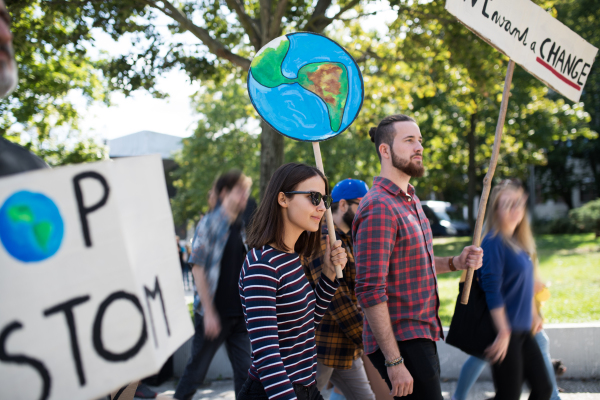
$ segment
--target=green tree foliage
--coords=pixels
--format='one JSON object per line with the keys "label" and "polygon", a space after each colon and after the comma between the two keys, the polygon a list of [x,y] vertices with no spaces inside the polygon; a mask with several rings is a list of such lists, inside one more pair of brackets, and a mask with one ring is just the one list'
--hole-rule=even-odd
{"label": "green tree foliage", "polygon": [[104,100],[106,92],[102,85],[102,77],[99,72],[100,62],[94,62],[87,56],[83,42],[91,39],[89,27],[74,22],[80,19],[78,9],[64,2],[60,5],[49,6],[46,2],[40,0],[28,1],[15,1],[7,0],[6,3],[12,15],[12,30],[15,55],[19,70],[19,84],[17,89],[11,96],[0,100],[0,135],[5,135],[8,139],[19,142],[38,154],[52,165],[98,160],[104,157],[104,148],[89,139],[78,139],[78,135],[72,134],[69,143],[58,143],[56,137],[51,137],[52,128],[63,126],[76,130],[79,116],[73,104],[67,97],[71,90],[79,90],[89,101]]}
{"label": "green tree foliage", "polygon": [[[425,71],[418,83],[420,90],[415,90],[413,106],[424,136],[433,140],[427,151],[431,161],[429,174],[423,191],[441,193],[443,199],[456,202],[465,202],[470,205],[475,194],[480,192],[491,154],[508,59],[457,21],[444,10],[445,1],[438,0],[410,5],[406,0],[392,0],[392,4],[398,8],[398,18],[391,28],[394,34],[405,37],[402,46],[403,57],[416,71]],[[528,164],[538,165],[546,163],[546,154],[556,143],[580,137],[591,139],[596,135],[588,127],[589,116],[583,109],[583,104],[574,104],[549,91],[546,86],[517,65],[513,78],[499,162],[495,176],[497,180],[506,177],[526,177]],[[542,7],[551,8],[554,2],[538,2]]]}
{"label": "green tree foliage", "polygon": [[[348,50],[358,62],[364,77],[365,97],[362,111],[349,129],[333,139],[321,143],[325,170],[332,184],[349,177],[365,180],[371,186],[373,176],[379,174],[379,161],[368,133],[369,128],[376,125],[384,116],[400,112],[412,115],[418,120],[424,138],[426,173],[425,178],[412,180],[421,198],[428,198],[432,192],[441,195],[442,199],[465,204],[467,200],[470,147],[468,137],[472,127],[475,140],[473,163],[477,191],[481,191],[481,182],[488,166],[500,105],[507,59],[457,22],[443,10],[444,1],[437,0],[426,4],[397,7],[399,18],[391,26],[389,35],[364,31],[359,22],[349,21],[327,33]],[[570,104],[563,99],[550,97],[545,86],[518,66],[514,77],[500,160],[496,174],[497,178],[526,176],[528,164],[546,163],[547,151],[555,143],[578,137],[594,137],[587,124],[589,118],[581,104]],[[198,111],[217,108],[217,113],[205,120],[211,121],[212,127],[195,140],[214,151],[226,145],[216,140],[235,140],[232,134],[217,136],[221,126],[212,124],[212,118],[222,118],[221,111],[242,106],[246,111],[239,134],[249,129],[243,127],[256,116],[250,105],[246,93],[239,96],[198,97]],[[285,138],[285,162],[294,161],[315,164],[311,143],[298,142]],[[193,202],[205,202],[207,191],[217,170],[204,178],[200,192],[187,198],[189,202],[186,210],[174,201],[175,212],[182,218],[189,218],[201,208]],[[190,162],[181,168],[188,180],[199,179],[204,170],[193,164],[194,157],[184,151],[180,163]],[[256,168],[251,159],[232,165]],[[210,159],[219,159],[211,153]],[[231,90],[231,81],[226,87]],[[222,90],[218,85],[213,90]]]}
{"label": "green tree foliage", "polygon": [[[272,171],[282,160],[285,146],[286,160],[313,161],[311,144],[288,141],[270,131],[257,136],[255,115],[242,88],[251,55],[270,40],[286,31],[303,30],[322,32],[351,8],[362,12],[357,0],[337,2],[335,11],[330,0],[307,2],[292,0],[267,1],[177,2],[141,0],[119,0],[66,2],[62,0],[8,0],[7,4],[15,20],[13,28],[21,78],[19,91],[1,103],[3,131],[20,121],[27,129],[34,128],[41,139],[36,148],[57,159],[88,159],[80,155],[66,156],[67,147],[44,145],[52,126],[76,122],[77,114],[66,96],[70,89],[80,89],[89,100],[104,100],[107,89],[130,92],[143,88],[158,96],[163,96],[154,89],[157,76],[172,68],[183,68],[192,79],[201,79],[206,89],[195,98],[202,118],[193,138],[188,139],[179,163],[183,166],[176,181],[181,190],[173,205],[181,218],[198,212],[203,207],[207,190],[217,174],[236,165],[264,184]],[[478,183],[486,170],[500,102],[506,59],[445,13],[443,0],[424,3],[395,0],[389,2],[399,15],[386,36],[364,31],[355,19],[327,32],[352,52],[364,73],[366,94],[362,113],[352,127],[334,140],[321,144],[326,168],[332,182],[351,176],[368,181],[379,172],[378,159],[366,132],[385,115],[400,112],[414,114],[423,129],[428,177],[415,181],[423,198],[436,191],[446,200],[465,201],[470,163]],[[546,150],[559,142],[582,135],[592,141],[582,104],[570,104],[561,98],[549,96],[547,88],[524,71],[516,69],[498,177],[524,175],[526,163],[545,163]],[[92,28],[100,28],[116,39],[127,36],[135,43],[130,53],[108,61],[90,61],[87,48],[93,41]],[[579,13],[568,17],[587,32],[593,32],[593,13]],[[156,27],[156,18],[162,13],[172,20],[168,33]],[[590,86],[591,105],[598,91]],[[258,166],[256,152],[263,156]],[[95,148],[85,154],[99,154]]]}
{"label": "green tree foliage", "polygon": [[[548,155],[548,165],[535,170],[542,184],[542,190],[550,197],[558,197],[567,203],[571,209],[571,189],[580,184],[580,176],[576,182],[571,176],[565,174],[569,166],[569,159],[576,158],[583,161],[591,173],[592,182],[596,195],[600,197],[600,138],[585,136],[569,141],[568,145],[556,142],[554,148]],[[594,46],[600,48],[600,8],[596,0],[557,0],[555,6],[556,16],[564,23]],[[597,60],[592,67],[580,100],[584,104],[583,109],[590,115],[589,126],[591,130],[600,133],[600,68]]]}
{"label": "green tree foliage", "polygon": [[[402,112],[412,115],[418,120],[424,139],[425,161],[428,171],[424,178],[413,180],[422,199],[434,192],[446,200],[467,204],[469,158],[470,152],[468,137],[473,125],[475,141],[473,165],[478,192],[489,163],[502,93],[507,59],[460,24],[444,11],[442,0],[437,0],[423,5],[398,4],[398,18],[391,26],[389,35],[363,31],[359,22],[350,21],[327,32],[351,53],[360,66],[365,81],[365,97],[362,111],[349,129],[340,135],[320,144],[326,171],[332,184],[349,177],[363,179],[371,186],[373,176],[379,174],[379,161],[367,131],[387,115]],[[544,85],[518,66],[515,73],[506,121],[500,162],[496,173],[496,177],[526,177],[528,164],[546,163],[547,149],[558,143],[578,137],[594,137],[587,124],[589,118],[580,104],[571,104],[559,97],[552,98]],[[224,126],[212,124],[212,118],[222,118],[221,110],[243,106],[246,111],[245,125],[256,115],[249,104],[247,96],[244,92],[242,96],[198,97],[199,111],[206,115],[206,108],[220,110],[207,119],[212,125],[206,133],[201,126],[195,136],[197,143],[208,143],[214,151],[225,144],[212,137]],[[285,162],[296,161],[315,164],[311,143],[298,142],[285,138]],[[174,202],[175,212],[183,218],[197,212],[199,206],[190,206],[197,200],[205,203],[206,193],[217,172],[206,175],[199,193],[187,197],[191,214]],[[193,157],[185,150],[180,163],[191,162],[182,168],[190,183],[194,173],[200,177],[203,170],[192,164]],[[251,159],[241,160],[232,166],[256,168]],[[234,134],[218,135],[218,140],[238,140]],[[178,197],[186,197],[182,190]],[[241,123],[241,131],[247,131]],[[227,91],[232,90],[229,82]],[[221,90],[218,85],[213,90]]]}
{"label": "green tree foliage", "polygon": [[58,166],[91,162],[100,161],[107,158],[107,152],[105,147],[99,144],[91,138],[86,138],[77,134],[70,140],[57,142],[53,137],[44,142],[44,147],[34,147],[33,151],[51,166]]}
{"label": "green tree foliage", "polygon": [[[133,44],[131,52],[96,66],[89,72],[97,72],[100,66],[106,81],[105,89],[123,91],[126,95],[137,89],[145,89],[157,96],[163,96],[155,89],[156,77],[173,68],[183,69],[193,79],[223,83],[225,78],[240,70],[247,71],[253,54],[270,41],[288,31],[323,32],[333,21],[341,19],[346,12],[357,7],[360,0],[339,0],[334,4],[332,0],[307,1],[303,0],[223,0],[217,1],[197,0],[78,0],[74,1],[56,0],[7,0],[7,6],[17,20],[40,22],[38,25],[28,21],[19,40],[39,47],[33,60],[21,59],[28,66],[37,63],[48,64],[54,54],[64,52],[70,57],[90,65],[85,45],[93,43],[92,28],[100,28],[116,40],[124,36],[130,38]],[[264,124],[261,139],[261,183],[264,187],[272,173],[283,161],[283,138]],[[72,121],[76,120],[75,109],[66,101],[60,115]],[[63,92],[51,86],[49,103],[55,105],[64,99]],[[166,16],[171,22],[166,30],[156,26],[157,16]],[[33,91],[19,90],[24,101],[36,96]],[[27,114],[39,118],[46,113],[34,108]],[[18,103],[14,108],[14,115],[24,107]],[[42,73],[48,76],[54,67],[50,66]],[[23,117],[15,117],[19,122],[28,121]],[[61,67],[66,58],[59,58]],[[20,54],[28,54],[25,48]],[[71,88],[79,87],[75,83]]]}
{"label": "green tree foliage", "polygon": [[253,110],[245,90],[245,86],[239,77],[231,76],[225,84],[218,86],[211,84],[207,85],[204,91],[196,95],[197,110],[202,116],[198,123],[198,127],[192,136],[183,140],[184,146],[182,152],[176,159],[180,167],[171,174],[178,192],[172,202],[173,213],[176,224],[183,224],[187,219],[198,220],[199,212],[207,212],[207,194],[217,176],[233,168],[240,169],[254,180],[253,197],[258,198],[258,187],[260,151],[259,126],[258,121],[253,118]]}

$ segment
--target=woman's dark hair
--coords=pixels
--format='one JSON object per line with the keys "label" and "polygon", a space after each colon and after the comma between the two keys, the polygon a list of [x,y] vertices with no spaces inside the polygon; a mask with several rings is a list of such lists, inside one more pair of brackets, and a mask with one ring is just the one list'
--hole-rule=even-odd
{"label": "woman's dark hair", "polygon": [[371,141],[375,143],[377,153],[381,162],[381,155],[379,149],[380,144],[384,143],[389,145],[391,148],[395,135],[395,131],[393,125],[396,122],[416,122],[412,117],[402,114],[398,114],[394,115],[388,116],[381,120],[378,126],[370,128],[369,133]]}
{"label": "woman's dark hair", "polygon": [[[278,200],[279,193],[294,191],[300,183],[315,176],[319,176],[325,181],[326,193],[330,193],[327,178],[316,168],[305,164],[289,163],[283,165],[276,170],[270,180],[263,198],[250,224],[247,242],[249,248],[259,248],[272,242],[279,249],[285,251],[291,250],[284,244],[284,222]],[[316,232],[303,232],[300,236],[295,245],[294,251],[300,255],[310,257],[320,244],[321,230],[321,222]]]}
{"label": "woman's dark hair", "polygon": [[233,169],[225,173],[224,173],[218,177],[214,184],[214,190],[216,191],[216,195],[219,196],[224,189],[232,190],[242,177],[243,174],[241,170]]}

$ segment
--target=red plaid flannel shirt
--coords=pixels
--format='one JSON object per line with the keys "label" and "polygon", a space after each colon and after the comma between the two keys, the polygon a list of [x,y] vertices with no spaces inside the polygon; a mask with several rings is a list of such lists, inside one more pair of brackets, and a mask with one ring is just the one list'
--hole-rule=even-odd
{"label": "red plaid flannel shirt", "polygon": [[[336,227],[336,238],[342,241],[343,246],[346,250],[348,259],[343,275],[343,279],[338,279],[339,286],[322,320],[316,328],[316,337],[317,357],[324,365],[338,369],[350,369],[353,363],[362,353],[362,343],[363,319],[354,290],[356,273],[351,238],[351,234],[343,232]],[[327,241],[329,241],[327,226],[323,224],[320,246],[312,257],[306,258],[302,256],[301,260],[305,274],[313,287],[319,282],[323,264]]]}
{"label": "red plaid flannel shirt", "polygon": [[[424,338],[436,341],[443,337],[442,326],[438,315],[439,301],[432,243],[432,234],[430,226],[412,186],[408,185],[408,193],[404,193],[399,187],[389,180],[381,177],[375,177],[372,188],[362,200],[357,211],[353,224],[353,237],[357,275],[355,290],[360,307],[367,308],[387,301],[393,331],[397,340],[401,341],[419,338]],[[367,354],[376,352],[378,345],[366,318],[362,340]]]}

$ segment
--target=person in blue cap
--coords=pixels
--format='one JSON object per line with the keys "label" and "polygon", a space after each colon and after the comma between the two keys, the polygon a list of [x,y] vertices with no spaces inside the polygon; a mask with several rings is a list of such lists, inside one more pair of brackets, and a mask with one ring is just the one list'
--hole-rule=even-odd
{"label": "person in blue cap", "polygon": [[[361,180],[345,179],[334,187],[331,194],[333,199],[331,208],[336,229],[336,237],[342,241],[348,257],[343,279],[339,279],[340,284],[330,305],[320,324],[316,327],[317,367],[317,389],[323,391],[329,381],[342,391],[347,400],[375,400],[375,396],[368,380],[361,356],[363,352],[362,340],[363,318],[354,291],[356,271],[354,262],[351,232],[351,227],[358,204],[368,190],[367,184]],[[302,264],[306,275],[313,288],[319,280],[324,262],[326,244],[329,239],[326,224],[322,224],[321,246],[310,258],[302,257]]]}

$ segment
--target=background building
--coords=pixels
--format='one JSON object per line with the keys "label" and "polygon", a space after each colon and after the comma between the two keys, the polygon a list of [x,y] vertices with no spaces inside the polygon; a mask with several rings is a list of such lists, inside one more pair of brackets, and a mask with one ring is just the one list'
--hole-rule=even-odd
{"label": "background building", "polygon": [[[178,164],[174,161],[174,154],[181,150],[183,146],[181,137],[150,131],[142,131],[109,140],[106,143],[109,148],[109,157],[112,159],[124,157],[128,157],[141,156],[155,154],[160,154],[162,159],[168,195],[171,200],[175,195],[176,191],[169,173],[178,168]],[[182,239],[186,239],[186,226],[176,227],[176,232]]]}

